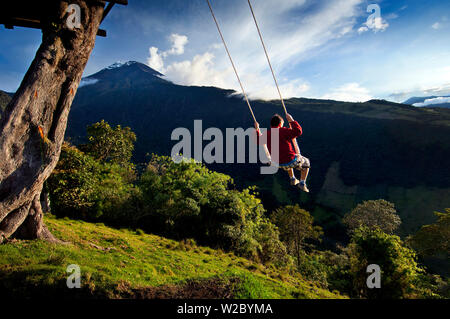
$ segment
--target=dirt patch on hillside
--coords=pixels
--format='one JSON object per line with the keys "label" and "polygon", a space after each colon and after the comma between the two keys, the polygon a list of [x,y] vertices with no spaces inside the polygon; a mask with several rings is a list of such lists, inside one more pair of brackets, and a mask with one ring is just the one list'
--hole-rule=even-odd
{"label": "dirt patch on hillside", "polygon": [[149,287],[126,289],[126,293],[122,287],[121,297],[133,299],[232,299],[240,281],[240,278],[228,278],[227,280],[216,278],[200,280],[192,280],[180,285],[165,285],[157,287]]}

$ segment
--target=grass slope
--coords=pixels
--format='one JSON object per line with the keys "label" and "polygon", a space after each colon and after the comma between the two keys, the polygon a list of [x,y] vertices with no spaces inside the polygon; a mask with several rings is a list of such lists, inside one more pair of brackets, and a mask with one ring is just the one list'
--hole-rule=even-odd
{"label": "grass slope", "polygon": [[[52,244],[42,241],[12,241],[0,246],[0,296],[18,297],[101,298],[190,297],[225,298],[342,298],[339,295],[320,288],[298,276],[292,276],[273,268],[267,268],[231,254],[205,247],[200,247],[188,241],[179,242],[137,231],[112,229],[101,224],[94,224],[76,220],[58,219],[52,216],[46,216],[46,223],[55,236],[71,244]],[[81,269],[81,289],[67,289],[66,284],[66,267],[71,264],[78,264]]]}

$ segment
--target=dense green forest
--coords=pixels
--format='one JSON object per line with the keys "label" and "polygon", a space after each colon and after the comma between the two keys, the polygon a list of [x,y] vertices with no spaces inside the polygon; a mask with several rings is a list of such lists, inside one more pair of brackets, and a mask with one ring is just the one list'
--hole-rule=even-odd
{"label": "dense green forest", "polygon": [[[311,214],[299,205],[285,205],[271,211],[264,207],[254,186],[239,191],[230,176],[210,170],[200,163],[189,161],[176,164],[168,157],[153,155],[143,172],[138,172],[131,160],[136,136],[128,127],[112,126],[102,121],[87,127],[88,142],[77,146],[65,143],[58,165],[47,184],[52,206],[52,214],[58,217],[106,224],[113,227],[134,229],[138,233],[151,233],[184,243],[193,243],[242,257],[258,266],[276,269],[290,276],[305,278],[320,288],[354,298],[433,298],[448,297],[448,278],[429,273],[420,262],[421,257],[444,255],[448,253],[448,235],[450,211],[440,213],[436,223],[422,227],[420,231],[404,240],[396,235],[401,220],[393,204],[384,200],[365,201],[348,212],[343,219],[350,240],[330,250],[322,249],[320,243],[325,237],[322,228],[316,224]],[[366,285],[366,267],[370,264],[377,264],[382,268],[383,289],[368,289]]]}
{"label": "dense green forest", "polygon": [[[302,124],[304,134],[298,141],[302,152],[312,160],[312,167],[309,180],[310,195],[300,194],[289,186],[289,181],[284,173],[268,176],[260,175],[260,165],[248,164],[209,164],[207,168],[233,177],[236,188],[241,190],[257,185],[260,199],[267,210],[272,211],[281,206],[298,204],[309,211],[326,235],[321,243],[324,248],[331,249],[341,242],[348,242],[350,238],[341,220],[345,214],[364,201],[382,199],[393,203],[402,221],[397,232],[404,239],[418,231],[423,225],[437,222],[434,211],[443,211],[450,206],[450,173],[447,160],[450,156],[450,110],[442,108],[420,108],[386,101],[374,100],[363,103],[356,103],[298,98],[286,100],[288,111]],[[140,172],[145,168],[152,154],[169,155],[175,142],[170,139],[173,130],[181,126],[192,131],[194,120],[202,119],[203,128],[216,127],[223,131],[227,128],[247,128],[253,125],[245,102],[235,92],[212,87],[181,86],[165,80],[163,75],[138,62],[131,62],[117,68],[107,68],[84,79],[75,99],[71,112],[66,136],[74,145],[87,142],[86,127],[103,119],[112,125],[122,125],[130,127],[137,135],[133,160]],[[271,115],[283,110],[279,101],[264,101],[256,100],[251,103],[261,127],[267,126]],[[427,258],[425,262],[428,267],[439,274],[448,275],[449,264],[446,258]]]}
{"label": "dense green forest", "polygon": [[[259,175],[259,164],[205,165],[192,161],[176,164],[167,156],[174,142],[170,140],[171,131],[178,126],[192,129],[194,119],[203,119],[203,127],[247,127],[251,124],[241,98],[218,88],[179,86],[164,80],[160,74],[138,62],[125,67],[104,70],[92,76],[93,83],[80,88],[73,105],[65,143],[57,167],[45,185],[45,192],[50,195],[52,215],[48,215],[47,222],[55,233],[75,246],[51,248],[42,243],[37,244],[38,257],[27,256],[27,244],[15,241],[0,246],[4,258],[0,275],[3,287],[19,296],[36,293],[32,288],[36,282],[43,283],[50,295],[59,291],[62,278],[58,272],[67,262],[99,255],[95,262],[106,263],[104,252],[118,252],[108,261],[134,276],[107,269],[90,272],[85,279],[91,284],[85,293],[90,296],[134,297],[138,294],[149,296],[171,293],[182,295],[190,286],[211,287],[218,294],[211,297],[276,298],[335,298],[343,296],[354,298],[448,298],[448,242],[450,226],[450,177],[446,160],[450,155],[450,112],[445,109],[420,109],[405,105],[375,100],[364,103],[349,103],[325,100],[291,99],[287,101],[287,108],[301,124],[305,132],[300,141],[302,152],[313,160],[310,182],[311,195],[302,194],[290,186],[283,172],[273,176]],[[383,271],[383,290],[368,289],[365,283],[368,264],[378,264]],[[278,101],[253,101],[256,115],[262,122],[280,109]],[[160,248],[152,251],[174,258],[175,269],[160,269],[166,261],[140,254],[154,244]],[[12,289],[16,281],[25,279],[28,290]],[[10,99],[10,94],[1,94],[0,106],[2,110]],[[153,282],[155,272],[167,279],[160,282]],[[196,264],[197,272],[190,272],[186,262]],[[224,274],[223,270],[231,267],[235,270]],[[88,267],[97,268],[93,260]],[[146,274],[146,267],[155,267]],[[210,261],[205,255],[214,255]]]}
{"label": "dense green forest", "polygon": [[[309,209],[314,216],[324,227],[326,233],[336,240],[344,240],[346,236],[345,230],[339,222],[345,213],[363,201],[382,198],[394,203],[403,221],[398,232],[403,236],[415,233],[422,225],[436,222],[434,212],[450,207],[450,173],[446,159],[450,158],[450,109],[418,108],[407,105],[375,100],[362,103],[353,103],[324,100],[300,99],[288,99],[286,103],[288,110],[302,126],[304,133],[299,142],[302,152],[312,160],[311,177],[309,181],[310,195],[299,198],[298,192],[288,190],[289,183],[285,175],[281,174],[268,178],[259,174],[259,165],[239,164],[232,165],[222,164],[207,165],[210,169],[230,175],[240,189],[257,184],[263,204],[269,209],[274,209],[281,205],[300,203]],[[176,85],[165,80],[163,76],[145,65],[135,62],[118,68],[106,69],[86,78],[75,99],[69,118],[67,137],[75,144],[86,142],[86,126],[103,119],[112,125],[126,125],[136,133],[137,139],[133,160],[140,167],[144,167],[152,154],[169,155],[175,142],[170,139],[174,128],[183,127],[192,131],[194,120],[202,119],[203,128],[216,127],[223,131],[227,128],[246,128],[254,126],[245,103],[235,92],[212,87],[197,87]],[[268,121],[273,114],[282,111],[279,101],[259,101],[251,101],[255,114],[262,127],[268,126]]]}

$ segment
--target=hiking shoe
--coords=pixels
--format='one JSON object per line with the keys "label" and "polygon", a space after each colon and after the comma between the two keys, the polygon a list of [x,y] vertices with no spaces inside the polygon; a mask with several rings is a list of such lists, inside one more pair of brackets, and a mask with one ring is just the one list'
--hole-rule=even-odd
{"label": "hiking shoe", "polygon": [[299,184],[299,180],[295,178],[293,178],[290,180],[291,186],[295,186]]}
{"label": "hiking shoe", "polygon": [[297,185],[299,189],[307,193],[309,193],[309,189],[307,187],[305,183],[301,183],[301,182]]}

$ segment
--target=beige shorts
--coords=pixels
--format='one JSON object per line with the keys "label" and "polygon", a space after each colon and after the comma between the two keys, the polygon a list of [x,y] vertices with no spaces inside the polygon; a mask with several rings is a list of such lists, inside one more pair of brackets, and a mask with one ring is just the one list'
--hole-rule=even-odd
{"label": "beige shorts", "polygon": [[290,162],[285,164],[280,164],[279,167],[287,171],[288,170],[292,168],[294,168],[300,170],[310,168],[310,160],[304,156],[298,155]]}

